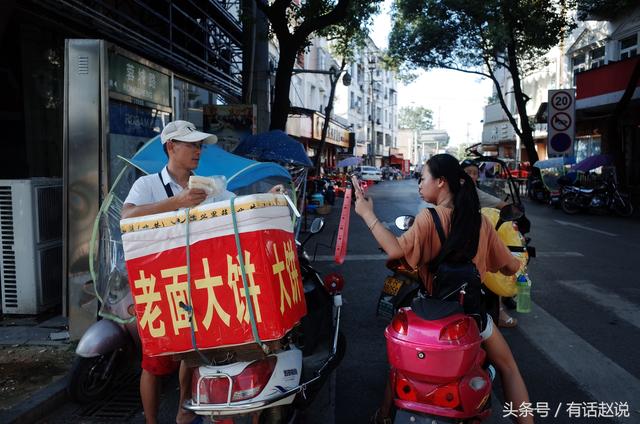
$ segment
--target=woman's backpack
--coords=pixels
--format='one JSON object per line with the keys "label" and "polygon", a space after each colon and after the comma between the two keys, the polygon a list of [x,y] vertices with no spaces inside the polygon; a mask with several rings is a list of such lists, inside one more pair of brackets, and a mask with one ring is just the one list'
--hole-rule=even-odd
{"label": "woman's backpack", "polygon": [[[433,276],[433,285],[431,296],[438,299],[448,301],[458,301],[462,306],[465,313],[475,319],[480,331],[484,330],[486,323],[486,314],[483,301],[481,279],[478,269],[472,261],[455,262],[443,257],[444,250],[441,248],[439,255],[430,263],[429,268],[430,272]],[[432,216],[442,247],[444,247],[446,239],[440,218],[434,208],[428,208]]]}

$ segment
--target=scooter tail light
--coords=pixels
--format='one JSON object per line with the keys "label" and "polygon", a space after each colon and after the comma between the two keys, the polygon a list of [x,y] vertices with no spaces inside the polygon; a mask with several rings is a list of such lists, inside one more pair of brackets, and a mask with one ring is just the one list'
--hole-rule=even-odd
{"label": "scooter tail light", "polygon": [[345,283],[344,278],[341,274],[335,272],[326,275],[323,280],[324,287],[330,295],[338,294],[342,291]]}
{"label": "scooter tail light", "polygon": [[454,321],[453,323],[449,324],[442,329],[440,333],[439,339],[443,341],[454,341],[458,340],[466,335],[468,331],[470,325],[469,318],[466,317],[459,320]]}
{"label": "scooter tail light", "polygon": [[394,317],[391,324],[392,327],[395,332],[401,335],[407,335],[408,325],[408,319],[406,313],[401,309]]}
{"label": "scooter tail light", "polygon": [[408,379],[398,372],[395,379],[395,388],[396,394],[399,399],[406,401],[417,401],[417,393],[414,387]]}
{"label": "scooter tail light", "polygon": [[446,408],[454,409],[460,407],[460,398],[458,384],[457,382],[442,386],[437,388],[426,396],[422,402]]}
{"label": "scooter tail light", "polygon": [[229,395],[229,384],[231,383],[232,391],[230,401],[234,402],[251,399],[259,395],[268,383],[274,371],[277,360],[275,356],[272,356],[259,361],[255,361],[245,368],[241,373],[230,378],[224,375],[218,377],[204,378],[200,381],[200,374],[198,370],[194,372],[192,380],[192,397],[197,400],[197,390],[199,385],[200,391],[200,395],[199,399],[200,403],[207,403],[214,404],[227,403]]}
{"label": "scooter tail light", "polygon": [[233,388],[232,401],[237,401],[250,399],[260,394],[269,381],[274,371],[277,360],[275,356],[271,356],[263,360],[256,361],[251,364],[241,373],[233,378]]}

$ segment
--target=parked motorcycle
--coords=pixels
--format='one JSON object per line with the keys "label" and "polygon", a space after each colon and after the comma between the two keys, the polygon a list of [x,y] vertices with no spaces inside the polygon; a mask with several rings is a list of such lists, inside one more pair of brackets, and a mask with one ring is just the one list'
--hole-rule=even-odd
{"label": "parked motorcycle", "polygon": [[[118,220],[99,219],[96,224],[102,226],[100,245],[102,257],[109,260],[99,261],[98,267],[103,267],[101,277],[95,277],[95,293],[100,303],[100,316],[104,318],[95,322],[85,331],[76,348],[76,355],[70,374],[67,391],[73,401],[85,403],[102,399],[109,391],[118,373],[127,368],[127,364],[140,364],[141,346],[134,314],[133,301],[128,281],[122,245],[120,241]],[[119,208],[117,204],[107,208],[115,210],[114,214],[119,217]],[[93,257],[93,251],[89,254]]]}
{"label": "parked motorcycle", "polygon": [[[398,308],[385,332],[390,370],[390,385],[392,389],[395,409],[394,424],[422,424],[462,422],[479,422],[491,416],[490,400],[492,380],[496,372],[486,359],[486,354],[481,346],[482,340],[475,320],[464,314],[462,306],[459,302],[429,297],[417,289],[413,298],[408,291],[414,282],[421,287],[416,275],[399,261],[388,264],[394,267],[394,279],[385,281],[385,292],[397,292],[393,295],[383,293],[378,311],[388,312]],[[514,221],[522,216],[522,211],[510,204],[501,210],[500,221],[505,222]],[[413,216],[401,216],[396,219],[396,224],[400,230],[406,230],[413,222]],[[395,290],[388,290],[394,287],[398,276],[403,277]],[[404,286],[406,294],[398,296]]]}
{"label": "parked motorcycle", "polygon": [[322,229],[324,222],[321,218],[316,218],[311,225],[311,233],[304,242],[297,244],[308,314],[302,320],[300,326],[272,345],[267,353],[256,348],[251,354],[244,350],[225,349],[226,358],[215,364],[201,365],[194,370],[192,378],[192,399],[185,402],[183,407],[199,415],[206,416],[217,422],[238,422],[260,411],[262,422],[290,422],[298,410],[306,408],[311,402],[332,370],[339,364],[346,350],[346,340],[340,332],[341,291],[344,284],[343,278],[337,274],[329,274],[323,279],[310,263],[310,258],[304,250],[304,244]]}
{"label": "parked motorcycle", "polygon": [[591,210],[596,211],[612,211],[621,216],[626,217],[633,215],[633,206],[630,201],[628,194],[620,192],[614,177],[607,177],[601,184],[594,188],[585,188],[575,185],[567,184],[567,181],[559,180],[560,183],[564,182],[560,204],[563,211],[568,214],[576,214],[583,210],[587,211]]}

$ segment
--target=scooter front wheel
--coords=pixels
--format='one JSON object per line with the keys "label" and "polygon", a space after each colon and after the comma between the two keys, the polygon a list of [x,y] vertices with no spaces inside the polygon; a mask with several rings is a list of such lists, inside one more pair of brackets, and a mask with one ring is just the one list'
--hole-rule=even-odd
{"label": "scooter front wheel", "polygon": [[67,389],[69,396],[75,401],[81,403],[88,403],[102,398],[108,391],[113,381],[116,367],[112,366],[118,351],[90,358],[86,358],[77,356],[74,361]]}
{"label": "scooter front wheel", "polygon": [[623,217],[630,217],[633,213],[633,205],[629,201],[621,197],[618,199],[614,199],[614,209],[617,214]]}

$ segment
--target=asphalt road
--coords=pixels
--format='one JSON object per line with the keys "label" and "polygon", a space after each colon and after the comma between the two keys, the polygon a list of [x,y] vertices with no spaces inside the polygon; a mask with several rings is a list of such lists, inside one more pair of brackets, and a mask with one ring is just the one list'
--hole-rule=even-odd
{"label": "asphalt road", "polygon": [[[528,314],[512,314],[520,321],[516,328],[503,330],[517,360],[528,387],[537,422],[572,423],[640,422],[640,354],[640,276],[634,265],[640,263],[640,220],[591,215],[570,216],[544,205],[526,202],[526,212],[532,223],[531,237],[539,255],[531,263],[533,311]],[[312,423],[367,423],[380,402],[388,370],[383,332],[387,322],[375,316],[376,302],[385,277],[389,274],[384,265],[384,258],[362,220],[351,211],[347,261],[338,267],[333,261],[334,247],[331,243],[339,216],[337,204],[323,232],[308,244],[308,252],[316,255],[316,266],[323,272],[341,271],[345,278],[343,328],[348,344],[346,357],[314,405],[298,421]],[[416,214],[424,205],[417,196],[417,180],[381,182],[370,188],[369,194],[374,200],[376,212],[382,222],[392,228],[394,217],[404,214]],[[92,415],[84,407],[68,403],[42,422],[82,422],[87,423],[120,422],[142,423],[143,418],[135,403],[135,378],[128,384],[132,391],[131,414],[126,420]],[[176,382],[170,379],[165,386],[162,405],[162,422],[173,423],[177,402]],[[490,423],[508,422],[498,381],[494,393],[494,412]],[[515,406],[516,414],[526,411]]]}

